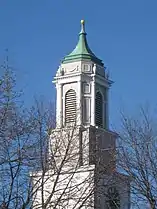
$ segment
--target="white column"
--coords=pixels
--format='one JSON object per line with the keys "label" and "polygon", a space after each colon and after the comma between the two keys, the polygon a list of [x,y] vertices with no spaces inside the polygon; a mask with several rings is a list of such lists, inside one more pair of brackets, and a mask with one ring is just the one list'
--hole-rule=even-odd
{"label": "white column", "polygon": [[76,117],[77,121],[76,120],[77,124],[77,125],[81,125],[82,123],[82,90],[81,85],[82,85],[81,81],[81,77],[80,80],[78,82],[78,93],[77,91],[78,94],[77,99],[78,97],[77,106],[77,119]]}
{"label": "white column", "polygon": [[94,126],[95,126],[95,78],[93,75],[93,80],[91,86],[91,125]]}
{"label": "white column", "polygon": [[57,108],[56,113],[56,118],[57,126],[58,128],[62,127],[63,122],[62,124],[62,117],[63,119],[62,114],[63,110],[62,103],[62,84],[56,84],[57,92],[57,105],[56,110]]}

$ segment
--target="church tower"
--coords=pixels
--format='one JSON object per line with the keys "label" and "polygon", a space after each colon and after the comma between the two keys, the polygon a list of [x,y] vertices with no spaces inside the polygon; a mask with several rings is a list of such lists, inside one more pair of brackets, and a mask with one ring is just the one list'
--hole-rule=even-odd
{"label": "church tower", "polygon": [[[78,42],[74,50],[69,55],[65,56],[59,67],[53,82],[55,83],[57,92],[56,111],[56,129],[63,129],[67,127],[71,128],[75,126],[79,128],[79,144],[78,149],[80,149],[79,153],[81,153],[80,160],[80,166],[90,166],[94,165],[95,167],[94,173],[95,177],[94,206],[95,209],[105,209],[110,208],[114,209],[118,208],[125,209],[129,209],[129,185],[127,177],[116,172],[116,142],[117,134],[109,130],[109,112],[108,108],[109,104],[109,89],[113,82],[110,80],[103,62],[91,50],[87,42],[84,20],[81,20],[81,30],[79,34]],[[87,146],[82,146],[84,142]]]}
{"label": "church tower", "polygon": [[85,23],[83,19],[81,22],[81,30],[79,34],[78,42],[74,50],[68,55],[64,57],[58,69],[53,82],[55,84],[57,93],[56,108],[56,128],[50,133],[49,151],[50,165],[45,173],[39,171],[34,179],[35,183],[41,182],[42,188],[42,192],[38,191],[35,200],[37,206],[41,205],[41,208],[72,209],[130,209],[129,203],[130,193],[128,177],[116,171],[116,142],[117,134],[113,132],[109,129],[109,90],[113,82],[109,78],[108,74],[103,63],[92,51],[87,43],[85,27]]}

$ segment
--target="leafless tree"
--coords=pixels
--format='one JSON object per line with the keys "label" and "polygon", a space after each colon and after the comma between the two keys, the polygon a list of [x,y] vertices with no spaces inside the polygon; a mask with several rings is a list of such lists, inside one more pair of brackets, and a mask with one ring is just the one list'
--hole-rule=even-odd
{"label": "leafless tree", "polygon": [[[19,209],[31,208],[33,204],[34,208],[48,208],[50,204],[55,208],[67,204],[76,197],[76,192],[81,193],[75,204],[74,208],[77,208],[77,204],[81,208],[80,201],[83,206],[90,194],[87,190],[91,182],[89,178],[91,174],[86,175],[85,179],[79,180],[75,185],[76,177],[75,172],[80,162],[79,153],[76,152],[78,133],[74,128],[70,129],[74,131],[66,131],[66,138],[64,134],[52,139],[50,148],[50,134],[55,125],[54,122],[54,115],[50,107],[46,107],[43,102],[36,100],[34,105],[29,109],[25,109],[22,104],[20,96],[16,88],[16,81],[12,71],[6,63],[0,67],[2,68],[0,80],[0,183],[0,203],[1,207]],[[65,188],[59,190],[63,192],[57,193],[57,199],[56,196],[56,187],[58,191],[62,181],[64,182]],[[40,205],[37,205],[37,196],[41,191],[41,198]],[[48,181],[51,185],[49,189],[44,189]],[[48,192],[47,198],[45,198],[45,192]],[[69,187],[72,193],[68,192]],[[75,161],[75,165],[71,166]],[[79,177],[79,169],[77,178]],[[88,183],[88,187],[84,186]],[[52,186],[52,182],[55,184]]]}
{"label": "leafless tree", "polygon": [[20,99],[20,92],[17,91],[16,86],[16,80],[12,70],[6,61],[1,67],[0,82],[0,183],[0,203],[2,208],[24,208],[25,202],[27,195],[25,191],[29,183],[27,179],[28,175],[27,174],[28,163],[30,159],[28,158],[27,151],[29,146],[30,136],[33,133],[32,122],[30,122],[30,118],[26,110],[22,106],[22,102]]}
{"label": "leafless tree", "polygon": [[[115,182],[121,183],[122,176],[119,177],[115,170],[115,154],[112,149],[103,149],[102,141],[106,138],[100,137],[101,133],[96,134],[97,130],[93,127],[93,132],[89,133],[84,127],[73,124],[70,126],[66,126],[61,129],[53,129],[47,132],[48,134],[48,148],[47,152],[43,151],[43,143],[47,142],[42,136],[42,132],[39,132],[39,134],[36,138],[40,141],[39,146],[39,162],[41,162],[40,168],[35,171],[33,170],[31,174],[33,184],[32,188],[33,196],[32,203],[34,209],[45,208],[68,209],[93,208],[94,204],[101,205],[101,198],[103,195],[104,203],[108,196],[107,188],[114,185],[115,187]],[[119,203],[115,202],[114,204],[114,208],[119,208]],[[37,120],[39,123],[38,131],[43,129],[39,128],[42,123]],[[44,158],[42,157],[44,153],[49,153]],[[93,148],[89,151],[89,148],[92,144]],[[117,182],[118,177],[121,181]],[[46,162],[42,160],[46,158]],[[38,113],[41,116],[42,112]],[[109,136],[105,135],[108,139]],[[42,110],[40,107],[38,110]],[[37,117],[38,120],[41,117]]]}
{"label": "leafless tree", "polygon": [[[21,96],[16,87],[16,80],[12,71],[6,62],[1,66],[0,83],[0,207],[11,209],[40,209],[38,208],[46,209],[51,208],[55,209],[69,208],[73,209],[88,208],[93,208],[95,203],[95,199],[99,200],[100,190],[96,193],[100,180],[102,180],[103,174],[112,169],[115,159],[114,153],[110,152],[111,147],[106,151],[103,146],[100,132],[97,136],[95,129],[91,134],[81,126],[72,125],[59,129],[54,129],[55,125],[55,118],[52,106],[46,105],[41,99],[35,101],[31,108],[25,108]],[[103,187],[109,186],[108,179]],[[109,158],[113,160],[110,161],[102,161]],[[103,195],[107,196],[107,194],[103,189]],[[112,154],[114,158],[110,158]]]}
{"label": "leafless tree", "polygon": [[[84,147],[80,148],[80,140],[82,140],[82,129],[74,124],[70,127],[66,127],[61,129],[52,129],[47,131],[46,127],[44,128],[47,132],[48,138],[48,142],[45,147],[47,147],[47,151],[43,150],[43,144],[45,140],[42,136],[41,131],[37,137],[41,143],[39,143],[39,160],[41,164],[40,168],[35,171],[31,173],[33,184],[33,191],[35,195],[33,197],[33,209],[42,208],[44,209],[52,207],[53,208],[81,208],[84,206],[91,208],[88,206],[92,206],[91,196],[93,195],[93,186],[94,174],[93,176],[94,167],[88,166],[87,162],[85,167],[81,165],[83,165],[82,152],[87,146],[87,142],[84,143]],[[39,120],[39,116],[38,118],[39,126],[43,124]],[[43,154],[47,153],[49,154],[43,158]],[[45,158],[47,161],[42,161]],[[84,173],[83,177],[81,173]],[[41,112],[38,114],[42,115]]]}
{"label": "leafless tree", "polygon": [[122,113],[122,129],[119,134],[118,151],[118,161],[119,167],[122,172],[126,174],[130,177],[131,181],[132,204],[134,208],[149,208],[153,209],[157,208],[157,138],[156,119],[154,113],[152,117],[151,111],[145,108],[140,108],[140,114],[136,117],[129,117]]}

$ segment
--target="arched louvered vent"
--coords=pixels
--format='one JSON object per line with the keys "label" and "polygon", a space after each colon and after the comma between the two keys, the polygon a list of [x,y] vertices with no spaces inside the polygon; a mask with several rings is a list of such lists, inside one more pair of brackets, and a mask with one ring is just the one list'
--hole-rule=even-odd
{"label": "arched louvered vent", "polygon": [[76,122],[76,92],[72,89],[71,89],[67,91],[65,97],[65,123],[67,126],[67,124]]}
{"label": "arched louvered vent", "polygon": [[99,92],[96,93],[95,109],[95,120],[96,126],[103,127],[103,101],[102,94]]}

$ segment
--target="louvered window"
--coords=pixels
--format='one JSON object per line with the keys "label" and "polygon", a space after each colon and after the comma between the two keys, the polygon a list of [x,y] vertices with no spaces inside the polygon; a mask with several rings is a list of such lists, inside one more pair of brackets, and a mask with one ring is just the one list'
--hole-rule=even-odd
{"label": "louvered window", "polygon": [[100,92],[97,92],[96,94],[95,109],[95,122],[97,126],[102,127],[103,127],[103,100],[102,96]]}
{"label": "louvered window", "polygon": [[76,92],[72,89],[71,89],[68,91],[67,92],[65,96],[65,122],[66,126],[68,124],[75,123],[76,121]]}

